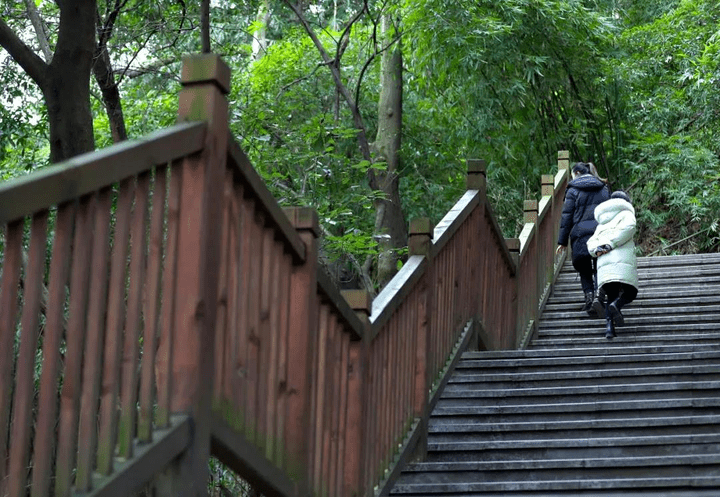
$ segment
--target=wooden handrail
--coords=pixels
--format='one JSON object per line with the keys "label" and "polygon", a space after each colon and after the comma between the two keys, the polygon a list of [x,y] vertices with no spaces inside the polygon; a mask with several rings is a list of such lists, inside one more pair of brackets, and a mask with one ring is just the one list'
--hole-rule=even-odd
{"label": "wooden handrail", "polygon": [[207,124],[200,122],[178,124],[169,128],[154,132],[145,137],[116,144],[104,149],[78,156],[35,172],[4,183],[0,183],[0,225],[77,198],[148,170],[157,165],[164,165],[182,157],[196,153],[203,149]]}

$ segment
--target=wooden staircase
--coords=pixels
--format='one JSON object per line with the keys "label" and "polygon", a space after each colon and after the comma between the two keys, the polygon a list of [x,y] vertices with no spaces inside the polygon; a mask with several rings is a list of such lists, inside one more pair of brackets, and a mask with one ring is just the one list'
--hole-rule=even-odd
{"label": "wooden staircase", "polygon": [[569,262],[564,265],[540,321],[538,331],[527,350],[464,353],[430,418],[427,460],[405,468],[390,493],[394,495],[417,496],[604,496],[702,497],[720,495],[720,254],[639,258],[640,293],[624,311],[625,323],[614,340],[604,338],[604,320],[589,318],[580,308],[582,298],[579,281]]}

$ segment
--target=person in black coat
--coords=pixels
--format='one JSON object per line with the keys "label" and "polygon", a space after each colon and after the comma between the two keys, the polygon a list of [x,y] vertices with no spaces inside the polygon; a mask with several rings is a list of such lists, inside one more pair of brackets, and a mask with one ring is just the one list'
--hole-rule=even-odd
{"label": "person in black coat", "polygon": [[578,271],[585,300],[582,310],[592,313],[592,303],[595,291],[593,261],[587,247],[587,241],[593,234],[597,225],[594,215],[595,207],[611,197],[606,183],[591,172],[595,168],[589,163],[578,162],[573,166],[572,173],[573,178],[569,183],[565,195],[559,232],[557,253],[561,254],[566,250],[569,240],[571,244],[573,267]]}

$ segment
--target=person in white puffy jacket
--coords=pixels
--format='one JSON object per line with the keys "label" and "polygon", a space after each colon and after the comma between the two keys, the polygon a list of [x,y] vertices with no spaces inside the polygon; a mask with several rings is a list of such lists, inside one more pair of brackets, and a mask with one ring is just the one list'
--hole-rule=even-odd
{"label": "person in white puffy jacket", "polygon": [[598,315],[606,317],[606,338],[611,339],[616,336],[615,326],[623,326],[624,320],[621,309],[636,298],[638,291],[637,261],[633,239],[636,229],[635,211],[627,194],[622,191],[617,191],[612,194],[610,199],[600,204],[595,208],[594,215],[598,225],[594,233],[587,242],[588,250],[592,257],[597,257],[597,275],[598,297],[593,305]]}

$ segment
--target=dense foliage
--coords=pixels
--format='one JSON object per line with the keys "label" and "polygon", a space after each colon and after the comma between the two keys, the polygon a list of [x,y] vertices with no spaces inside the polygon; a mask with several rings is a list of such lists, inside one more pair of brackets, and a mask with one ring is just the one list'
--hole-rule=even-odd
{"label": "dense foliage", "polygon": [[[342,82],[352,95],[369,137],[376,136],[381,54],[388,48],[378,36],[380,16],[391,16],[401,30],[404,61],[403,128],[399,181],[405,217],[428,216],[436,223],[464,188],[465,158],[485,158],[489,165],[488,191],[506,237],[518,234],[522,200],[538,196],[540,174],[551,172],[558,149],[569,149],[573,159],[594,161],[613,188],[627,189],[635,201],[641,226],[638,245],[644,253],[717,250],[720,203],[720,97],[717,93],[720,7],[711,0],[682,0],[662,3],[615,0],[411,0],[387,2],[336,1],[302,2],[306,19],[341,72]],[[354,272],[375,249],[373,201],[379,193],[368,188],[369,168],[383,169],[383,162],[368,162],[359,151],[357,122],[310,37],[286,2],[277,0],[213,1],[211,16],[212,49],[223,55],[233,69],[232,129],[281,203],[311,205],[318,209],[324,232],[324,254]],[[121,94],[128,135],[133,138],[173,122],[181,54],[199,50],[199,6],[161,0],[152,3],[124,2],[107,45]],[[3,91],[0,95],[0,175],[6,179],[47,164],[47,123],[40,93],[4,52],[0,68]],[[30,25],[19,2],[0,5],[5,21],[40,53]],[[97,146],[106,146],[113,141],[97,86],[92,98]],[[51,44],[57,13],[55,3],[44,0],[34,2],[46,22]],[[119,3],[98,1],[100,19]]]}

